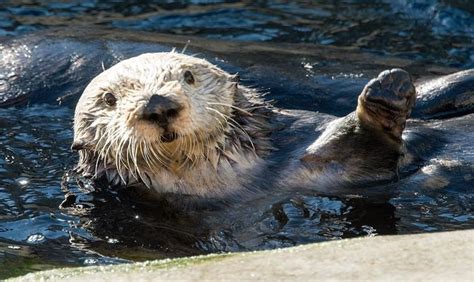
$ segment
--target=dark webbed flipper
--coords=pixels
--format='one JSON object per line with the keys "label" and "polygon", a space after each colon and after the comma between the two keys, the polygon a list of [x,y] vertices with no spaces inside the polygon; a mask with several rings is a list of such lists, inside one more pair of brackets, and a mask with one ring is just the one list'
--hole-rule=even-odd
{"label": "dark webbed flipper", "polygon": [[358,98],[358,103],[356,111],[344,117],[331,122],[326,129],[316,141],[306,149],[306,153],[301,159],[304,166],[311,171],[311,178],[313,182],[318,183],[319,179],[330,179],[331,186],[339,186],[343,184],[356,184],[391,180],[397,177],[401,158],[404,153],[404,146],[402,140],[402,134],[407,119],[415,102],[416,92],[410,76],[406,71],[399,69],[393,69],[382,72],[379,76],[368,83]]}
{"label": "dark webbed flipper", "polygon": [[407,119],[415,102],[416,96],[415,89],[410,76],[406,71],[399,69],[393,69],[381,72],[376,79],[372,79],[364,88],[358,99],[358,104],[356,112],[360,122],[367,126],[382,130],[396,139],[400,139]]}

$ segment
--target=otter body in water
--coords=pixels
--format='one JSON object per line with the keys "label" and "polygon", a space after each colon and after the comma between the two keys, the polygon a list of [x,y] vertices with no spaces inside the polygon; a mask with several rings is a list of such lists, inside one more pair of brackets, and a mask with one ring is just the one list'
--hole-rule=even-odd
{"label": "otter body in water", "polygon": [[[265,249],[336,238],[344,238],[368,234],[367,227],[381,234],[450,228],[459,223],[457,216],[468,213],[472,181],[472,142],[474,71],[450,68],[389,56],[328,46],[216,41],[192,38],[191,51],[229,73],[241,73],[242,81],[215,68],[204,76],[192,68],[199,65],[210,66],[207,62],[194,58],[187,75],[184,69],[173,77],[180,55],[165,68],[166,60],[133,60],[110,68],[121,61],[144,53],[169,51],[174,46],[182,47],[189,38],[143,33],[89,29],[86,34],[68,30],[33,33],[19,38],[3,39],[0,64],[0,107],[28,104],[32,107],[18,110],[21,114],[5,119],[7,113],[16,113],[15,109],[4,110],[1,122],[8,132],[4,150],[5,158],[15,153],[15,164],[4,164],[6,180],[25,175],[36,175],[24,193],[42,192],[51,206],[45,211],[69,215],[73,226],[63,228],[82,247],[84,234],[94,241],[90,248],[104,255],[110,250],[114,257],[130,257],[132,247],[146,248],[144,257],[149,258],[149,249],[159,256],[199,254],[205,252]],[[362,91],[368,79],[399,65],[415,78],[417,100],[403,132],[403,143],[397,136],[398,132],[378,121],[391,121],[382,117],[404,117],[390,98],[403,83],[387,83],[387,72],[374,81],[370,91]],[[77,108],[75,149],[81,149],[80,169],[85,173],[131,188],[110,190],[108,183],[71,176],[67,170],[59,192],[57,168],[70,167],[75,160],[67,149],[72,142],[69,120],[76,104]],[[222,123],[224,133],[215,143],[220,158],[204,158],[185,132],[209,132]],[[202,106],[203,101],[215,102],[230,96],[200,87],[215,75],[225,75],[218,83],[235,87],[231,109],[212,107],[231,117],[227,118]],[[165,146],[168,153],[181,151],[180,166],[170,162],[169,155],[140,157],[143,148],[128,143],[134,135],[156,141],[154,150]],[[151,96],[158,93],[186,104],[177,114],[160,118],[153,104],[173,108],[173,104]],[[14,134],[30,131],[40,143],[33,149],[25,135]],[[102,67],[109,69],[91,84],[78,105],[77,101],[87,84],[103,71]],[[373,113],[381,116],[363,124],[358,116]],[[61,211],[54,209],[53,194],[58,204],[67,190]],[[152,122],[142,118],[144,109],[149,103]],[[446,221],[444,216],[433,222],[431,216],[452,213],[452,220]],[[432,210],[419,218],[420,203]],[[47,159],[37,163],[31,149]],[[16,193],[16,183],[9,183],[11,193]],[[361,107],[357,112],[358,96],[362,92]],[[57,139],[42,143],[41,138],[51,139],[57,133]],[[403,78],[403,72],[395,71],[394,77]],[[109,238],[118,239],[120,243],[111,245]],[[23,118],[28,117],[18,125],[14,117]],[[264,103],[263,99],[275,101],[273,106]],[[145,176],[153,176],[156,181],[152,184]],[[199,106],[192,113],[187,105]],[[161,196],[157,199],[146,192]],[[126,118],[134,110],[136,114]]]}
{"label": "otter body in water", "polygon": [[256,90],[240,85],[238,76],[230,74],[202,59],[172,52],[145,54],[120,62],[99,75],[88,85],[77,104],[74,125],[74,142],[72,148],[80,152],[78,170],[95,178],[105,177],[112,185],[145,186],[160,194],[167,193],[214,197],[223,197],[257,190],[266,186],[277,187],[307,187],[326,193],[337,193],[356,184],[396,179],[399,166],[406,163],[407,155],[402,139],[402,132],[415,100],[415,89],[408,73],[400,69],[385,71],[367,84],[359,97],[355,112],[340,118],[314,112],[281,110],[273,107],[264,101]]}

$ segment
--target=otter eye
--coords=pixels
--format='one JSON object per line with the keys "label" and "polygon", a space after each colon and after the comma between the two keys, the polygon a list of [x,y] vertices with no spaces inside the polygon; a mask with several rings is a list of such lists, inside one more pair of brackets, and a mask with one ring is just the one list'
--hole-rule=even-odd
{"label": "otter eye", "polygon": [[107,92],[103,95],[103,99],[105,103],[109,106],[114,106],[116,103],[116,98],[112,93],[108,92]]}
{"label": "otter eye", "polygon": [[194,84],[195,81],[193,76],[191,72],[190,71],[186,71],[184,74],[184,81],[188,84]]}

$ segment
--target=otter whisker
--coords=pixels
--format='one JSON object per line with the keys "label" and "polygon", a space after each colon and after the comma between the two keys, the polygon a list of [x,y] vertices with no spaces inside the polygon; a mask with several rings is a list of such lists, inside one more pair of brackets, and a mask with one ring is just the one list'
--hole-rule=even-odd
{"label": "otter whisker", "polygon": [[[203,133],[199,132],[198,133],[198,138],[200,138],[196,140],[196,145],[197,145],[198,151],[197,149],[198,156],[196,157],[200,160],[201,160],[205,159],[205,155],[204,152],[205,148],[203,148],[202,144],[208,144],[206,140],[206,138]],[[199,162],[194,162],[193,164],[194,166]],[[197,141],[201,141],[199,142],[197,142]]]}
{"label": "otter whisker", "polygon": [[123,182],[123,183],[127,183],[127,182],[123,173],[123,171],[122,164],[126,169],[126,164],[125,164],[121,154],[124,144],[125,140],[123,139],[121,139],[118,144],[117,149],[115,152],[116,168],[117,166],[118,173]]}
{"label": "otter whisker", "polygon": [[[103,143],[101,142],[105,142],[107,141],[103,141],[104,137],[107,138],[106,136],[108,135],[104,134],[101,134],[95,146],[95,150],[98,154],[101,157],[98,157],[95,163],[95,177],[98,177],[97,173],[98,173],[99,164],[103,159],[104,165],[103,163],[104,169],[106,166],[106,156],[104,156],[103,148],[104,147],[99,145]],[[96,130],[99,131],[97,132],[102,131],[102,128]]]}
{"label": "otter whisker", "polygon": [[221,121],[221,120],[214,116],[213,118],[219,123],[220,128],[219,128],[221,132],[226,132],[224,125]]}
{"label": "otter whisker", "polygon": [[206,109],[212,110],[231,122],[231,123],[228,124],[235,128],[237,128],[234,126],[236,126],[244,133],[248,140],[249,141],[254,153],[256,154],[256,150],[254,145],[252,139],[245,129],[236,121],[231,117],[222,113],[219,111],[211,107],[206,107]]}
{"label": "otter whisker", "polygon": [[[153,150],[153,151],[155,154],[155,156],[160,156],[159,159],[163,159],[165,162],[166,160],[165,164],[170,162],[173,160],[167,156],[168,155],[164,153],[168,152],[169,153],[167,149],[162,146],[164,145],[160,142],[159,144],[158,142],[158,150]],[[154,146],[151,146],[152,149],[154,149]],[[168,167],[168,165],[165,166]]]}
{"label": "otter whisker", "polygon": [[147,146],[147,142],[141,139],[140,138],[138,145],[139,148],[137,149],[140,151],[140,155],[141,155],[145,163],[149,169],[152,169],[146,147]]}
{"label": "otter whisker", "polygon": [[184,54],[186,50],[190,44],[190,42],[192,41],[188,40],[187,41],[181,52],[181,54]]}
{"label": "otter whisker", "polygon": [[[143,144],[142,148],[143,153],[142,154],[147,165],[149,169],[153,169],[156,165],[153,160],[150,156],[151,154],[148,152],[150,151],[148,147],[148,142],[144,141],[140,144]],[[161,159],[157,160],[160,161],[161,161]]]}
{"label": "otter whisker", "polygon": [[104,147],[103,145],[101,152],[100,150],[100,154],[102,154],[103,160],[104,169],[106,169],[107,168],[109,163],[108,159],[112,154],[110,149],[113,144],[113,141],[109,138],[108,137],[106,141],[105,139]]}
{"label": "otter whisker", "polygon": [[193,132],[191,137],[190,140],[190,151],[191,167],[194,165],[191,163],[195,161],[195,150],[196,144],[195,146],[195,141],[197,137],[195,132]]}
{"label": "otter whisker", "polygon": [[138,148],[137,139],[135,138],[133,138],[132,148],[131,153],[132,151],[132,161],[133,159],[135,169],[137,173],[137,175],[136,179],[139,179],[141,174],[140,167],[138,164],[138,160],[137,156],[138,152]]}
{"label": "otter whisker", "polygon": [[112,128],[113,129],[106,128],[106,132],[108,131],[106,143],[104,145],[104,153],[105,153],[109,154],[110,152],[111,147],[115,145],[117,143],[114,141],[120,137],[119,132],[118,132]]}
{"label": "otter whisker", "polygon": [[161,163],[165,168],[169,168],[169,164],[168,166],[167,162],[170,162],[170,159],[161,152],[163,152],[163,148],[161,145],[161,143],[158,143],[158,151],[157,149],[156,151],[154,146],[150,146],[150,150],[149,150],[153,157]]}
{"label": "otter whisker", "polygon": [[182,139],[186,139],[183,142],[185,146],[184,147],[183,153],[184,155],[184,160],[178,168],[179,169],[181,169],[186,166],[187,163],[190,159],[190,155],[189,157],[190,151],[190,145],[191,141],[189,136],[187,135],[186,135],[182,137],[184,138]]}
{"label": "otter whisker", "polygon": [[150,158],[150,154],[148,152],[148,145],[146,141],[140,143],[140,147],[142,148],[142,155],[146,164],[150,171],[151,170],[155,167],[154,161]]}
{"label": "otter whisker", "polygon": [[127,160],[129,167],[129,171],[133,178],[138,179],[138,177],[137,173],[138,167],[133,154],[135,153],[133,152],[135,147],[131,145],[135,145],[134,143],[134,139],[133,137],[129,137],[129,141],[127,143],[128,146],[126,148]]}

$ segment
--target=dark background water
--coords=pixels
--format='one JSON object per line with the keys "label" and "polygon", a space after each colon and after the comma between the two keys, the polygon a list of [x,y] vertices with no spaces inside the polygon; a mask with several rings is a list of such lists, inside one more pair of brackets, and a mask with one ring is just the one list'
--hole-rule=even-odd
{"label": "dark background water", "polygon": [[57,26],[73,26],[94,24],[100,26],[109,26],[118,28],[186,35],[194,35],[228,40],[317,43],[327,45],[356,47],[384,53],[396,54],[414,59],[427,61],[462,67],[474,67],[474,55],[472,51],[474,37],[473,4],[471,0],[393,0],[365,1],[361,0],[329,1],[125,1],[53,1],[7,0],[0,3],[0,35],[13,36],[34,30]]}
{"label": "dark background water", "polygon": [[[434,126],[455,136],[448,148],[423,168],[425,171],[441,169],[448,179],[435,179],[435,185],[426,185],[426,174],[416,174],[398,184],[398,192],[385,203],[369,203],[362,200],[325,197],[301,192],[296,195],[283,197],[276,202],[235,207],[233,226],[220,228],[217,221],[212,234],[204,234],[194,227],[200,225],[200,214],[182,215],[143,204],[131,203],[123,196],[97,193],[86,184],[78,185],[67,172],[77,159],[69,149],[72,138],[71,124],[73,108],[54,105],[32,105],[26,107],[0,109],[0,278],[53,267],[117,263],[132,260],[182,256],[211,252],[264,249],[350,237],[465,229],[474,227],[473,158],[473,145],[465,140],[472,137],[472,119],[461,118]],[[0,1],[0,36],[15,38],[28,33],[53,27],[69,29],[86,25],[204,37],[229,41],[265,41],[277,45],[281,43],[304,43],[329,46],[347,47],[377,55],[396,56],[415,61],[419,64],[435,64],[463,69],[474,67],[474,6],[471,1],[386,1],[167,1],[35,1]],[[337,76],[336,84],[347,80],[346,86],[361,85],[367,80],[361,73],[373,73],[377,70],[362,66],[357,74],[350,70]],[[58,209],[68,191],[76,194],[76,209]],[[277,94],[279,106],[294,106]],[[330,63],[316,72],[332,72]],[[332,79],[328,89],[339,89]]]}

